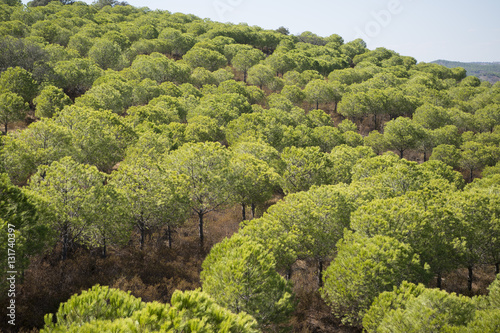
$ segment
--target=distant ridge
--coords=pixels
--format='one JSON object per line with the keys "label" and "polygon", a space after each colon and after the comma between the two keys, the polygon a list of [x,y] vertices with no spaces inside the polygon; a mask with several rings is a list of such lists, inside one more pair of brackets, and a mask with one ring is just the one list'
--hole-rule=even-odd
{"label": "distant ridge", "polygon": [[488,81],[493,84],[494,83],[500,81],[500,62],[462,62],[443,60],[437,60],[432,62],[449,68],[462,67],[467,71],[467,75],[475,76],[481,79],[481,80]]}

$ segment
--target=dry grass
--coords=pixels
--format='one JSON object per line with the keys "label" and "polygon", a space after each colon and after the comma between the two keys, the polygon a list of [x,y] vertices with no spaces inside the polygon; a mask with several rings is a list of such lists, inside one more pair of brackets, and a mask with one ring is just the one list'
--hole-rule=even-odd
{"label": "dry grass", "polygon": [[[139,250],[138,237],[134,237],[127,247],[110,249],[108,258],[100,258],[98,251],[78,249],[64,262],[60,262],[58,248],[52,254],[34,258],[28,270],[26,270],[24,282],[20,284],[17,300],[18,327],[22,327],[26,331],[42,327],[44,314],[57,311],[59,303],[66,301],[70,296],[96,284],[107,285],[124,290],[130,290],[133,295],[147,301],[169,302],[172,293],[176,290],[188,290],[200,287],[199,275],[204,258],[212,246],[235,233],[238,229],[242,218],[240,204],[222,211],[209,213],[205,219],[206,240],[204,249],[200,251],[197,216],[192,216],[185,225],[177,229],[173,236],[173,248],[169,249],[165,240],[157,241],[158,235],[151,235],[143,251]],[[301,260],[295,263],[292,268],[292,281],[297,298],[297,308],[291,320],[293,332],[359,332],[359,330],[343,326],[331,313],[319,294],[316,262]],[[487,293],[487,288],[494,278],[494,266],[482,266],[475,269],[472,294],[467,289],[467,269],[460,269],[443,277],[443,288],[448,291],[472,296]],[[277,195],[272,201],[257,208],[257,216],[282,198]],[[428,287],[435,287],[435,280]]]}
{"label": "dry grass", "polygon": [[[241,220],[241,209],[236,206],[226,210],[207,214],[205,221],[206,240],[204,249],[200,250],[197,217],[193,216],[173,234],[173,245],[171,250],[164,239],[158,237],[160,233],[148,235],[144,250],[139,250],[138,235],[133,235],[129,245],[123,248],[110,248],[108,258],[101,258],[98,250],[75,249],[66,261],[60,261],[60,249],[56,248],[50,254],[35,257],[26,271],[24,281],[18,284],[18,292],[16,296],[17,316],[16,320],[17,327],[29,330],[43,327],[44,314],[56,312],[60,303],[65,301],[72,295],[89,288],[96,284],[107,285],[124,290],[130,290],[133,295],[147,301],[169,302],[174,290],[190,290],[201,287],[199,277],[202,262],[212,246],[237,231]],[[10,328],[4,321],[0,324],[0,332],[8,332]],[[6,300],[1,300],[0,305],[6,307]]]}
{"label": "dry grass", "polygon": [[[473,275],[472,292],[467,289],[468,274],[468,270],[464,268],[451,272],[443,276],[442,287],[446,291],[469,296],[483,295],[487,295],[489,285],[494,281],[495,275],[495,267],[492,265],[484,265],[473,268]],[[430,283],[429,287],[436,287],[436,281],[434,280]]]}
{"label": "dry grass", "polygon": [[[25,121],[17,121],[8,124],[8,133],[14,132],[19,130],[23,130],[26,129],[29,123],[28,123]],[[4,130],[3,125],[2,125],[1,129],[2,131]]]}
{"label": "dry grass", "polygon": [[360,332],[360,330],[350,327],[343,326],[340,321],[333,316],[329,308],[322,298],[318,290],[318,286],[317,263],[312,260],[298,260],[292,267],[292,275],[291,279],[298,302],[296,310],[291,320],[293,328],[293,332],[302,333],[320,333],[351,333]]}
{"label": "dry grass", "polygon": [[[98,250],[76,249],[66,261],[60,262],[59,248],[49,255],[34,257],[30,266],[25,272],[25,280],[18,285],[17,304],[17,327],[26,332],[43,326],[43,315],[56,312],[60,303],[65,301],[71,296],[96,284],[107,285],[124,290],[130,290],[133,295],[147,301],[169,302],[172,294],[176,290],[190,290],[200,287],[199,276],[202,262],[212,246],[235,233],[238,229],[242,218],[240,204],[225,210],[207,214],[205,220],[205,247],[200,251],[197,216],[192,216],[185,225],[177,229],[173,236],[173,247],[169,249],[165,240],[157,241],[158,234],[150,235],[143,251],[139,250],[138,235],[124,248],[110,248],[108,258],[101,258]],[[317,263],[311,260],[299,260],[292,267],[292,281],[297,299],[297,308],[290,322],[294,332],[354,333],[360,330],[343,326],[332,314],[318,292]],[[460,269],[443,277],[443,288],[448,291],[468,295],[486,294],[488,285],[494,280],[494,266],[482,266],[475,269],[472,294],[467,291],[467,269]],[[280,200],[282,196],[276,196],[273,200],[257,208],[257,217],[261,215],[268,207]],[[0,331],[9,332],[4,321],[0,327]],[[7,306],[4,299],[0,306]]]}

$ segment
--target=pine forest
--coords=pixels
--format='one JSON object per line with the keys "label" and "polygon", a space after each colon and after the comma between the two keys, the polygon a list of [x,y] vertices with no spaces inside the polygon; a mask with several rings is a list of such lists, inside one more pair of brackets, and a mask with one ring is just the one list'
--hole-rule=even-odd
{"label": "pine forest", "polygon": [[137,7],[113,0],[99,0],[90,5],[82,2],[35,0],[26,5],[14,0],[0,1],[0,136],[1,312],[0,332],[65,332],[235,332],[393,332],[500,332],[500,238],[500,82],[493,84],[468,75],[464,69],[423,62],[382,47],[370,50],[362,39],[347,41],[335,33],[325,38],[308,31],[293,36],[283,25],[274,31],[244,24],[221,23],[187,14]]}

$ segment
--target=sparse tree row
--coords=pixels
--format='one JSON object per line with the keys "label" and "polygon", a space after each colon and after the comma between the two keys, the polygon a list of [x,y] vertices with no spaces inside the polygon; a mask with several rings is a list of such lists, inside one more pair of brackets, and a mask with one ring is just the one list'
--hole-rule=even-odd
{"label": "sparse tree row", "polygon": [[[61,304],[55,324],[49,314],[46,318],[44,332],[157,332],[272,332],[289,329],[304,286],[293,284],[298,265],[309,263],[315,266],[315,292],[321,296],[339,322],[371,332],[495,332],[500,324],[498,279],[491,285],[489,295],[471,298],[446,292],[445,275],[461,270],[468,272],[463,282],[472,295],[477,269],[488,265],[500,274],[500,86],[466,76],[464,69],[422,63],[384,48],[369,51],[362,40],[346,42],[339,36],[320,37],[308,31],[294,37],[283,27],[276,30],[214,22],[189,15],[131,7],[123,2],[97,0],[93,5],[70,1],[32,1],[25,7],[17,1],[0,2],[0,118],[0,217],[5,245],[8,228],[16,232],[19,271],[27,268],[33,255],[55,251],[64,262],[82,247],[99,250],[101,258],[110,257],[110,249],[174,247],[177,229],[191,217],[196,217],[200,252],[210,250],[199,274],[203,291],[175,292],[170,305],[143,301],[116,290],[97,286]],[[239,232],[209,249],[206,239],[207,217],[236,205],[242,212]],[[285,197],[267,209],[271,199]]]}

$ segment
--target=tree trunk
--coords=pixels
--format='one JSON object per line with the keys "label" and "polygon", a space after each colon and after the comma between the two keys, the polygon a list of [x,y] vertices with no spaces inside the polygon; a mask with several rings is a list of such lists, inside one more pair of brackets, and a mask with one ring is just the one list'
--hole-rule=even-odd
{"label": "tree trunk", "polygon": [[67,230],[64,230],[63,234],[63,238],[62,259],[63,261],[67,259],[68,245],[69,242]]}
{"label": "tree trunk", "polygon": [[438,273],[437,278],[437,288],[442,289],[442,277],[441,273]]}
{"label": "tree trunk", "polygon": [[286,276],[286,280],[289,281],[291,279],[292,275],[292,268],[291,265],[287,271]]}
{"label": "tree trunk", "polygon": [[101,256],[102,258],[106,258],[107,254],[107,250],[106,237],[104,237],[103,240],[103,248]]}
{"label": "tree trunk", "polygon": [[199,221],[199,231],[200,243],[200,247],[203,247],[204,242],[204,238],[203,223],[203,218],[204,214],[199,212],[198,211]]}
{"label": "tree trunk", "polygon": [[251,207],[252,218],[255,218],[255,214],[256,206],[254,202],[253,204],[252,202]]}
{"label": "tree trunk", "polygon": [[427,155],[425,149],[423,152],[423,161],[426,162],[427,160]]}
{"label": "tree trunk", "polygon": [[145,240],[145,225],[143,221],[141,221],[139,222],[140,238],[140,248],[142,251],[144,246]]}
{"label": "tree trunk", "polygon": [[242,205],[242,220],[245,221],[246,219],[246,204],[244,203],[240,204]]}
{"label": "tree trunk", "polygon": [[377,114],[375,112],[373,116],[374,122],[374,129],[377,130],[378,128],[377,118]]}
{"label": "tree trunk", "polygon": [[468,268],[468,290],[471,291],[472,291],[473,272],[473,268],[474,267],[470,266]]}
{"label": "tree trunk", "polygon": [[500,263],[496,263],[495,266],[495,276],[499,274],[500,274]]}
{"label": "tree trunk", "polygon": [[168,241],[168,245],[170,249],[172,248],[172,244],[171,229],[170,225],[167,225],[167,233]]}
{"label": "tree trunk", "polygon": [[404,154],[404,150],[399,150],[400,154],[400,158],[402,159]]}
{"label": "tree trunk", "polygon": [[244,78],[243,79],[245,84],[247,81],[247,72],[245,69],[244,74]]}
{"label": "tree trunk", "polygon": [[318,111],[319,107],[319,101],[316,101],[316,108]]}
{"label": "tree trunk", "polygon": [[4,133],[2,134],[7,135],[8,128],[8,124],[6,122],[4,125]]}
{"label": "tree trunk", "polygon": [[320,260],[318,262],[318,286],[321,287],[323,286],[322,276],[323,268],[323,262],[324,261]]}
{"label": "tree trunk", "polygon": [[470,183],[472,183],[473,179],[473,169],[470,169]]}

